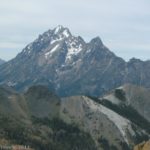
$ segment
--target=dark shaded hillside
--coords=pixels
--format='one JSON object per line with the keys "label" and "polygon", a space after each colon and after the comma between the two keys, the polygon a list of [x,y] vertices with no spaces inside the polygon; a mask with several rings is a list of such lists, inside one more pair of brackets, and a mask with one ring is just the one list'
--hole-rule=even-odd
{"label": "dark shaded hillside", "polygon": [[91,138],[89,134],[85,133],[77,128],[71,125],[69,125],[58,119],[49,120],[48,118],[39,119],[34,117],[32,120],[32,124],[30,125],[21,123],[19,120],[16,120],[8,117],[0,116],[0,139],[4,139],[10,142],[8,143],[13,145],[17,144],[22,145],[27,145],[36,150],[71,150],[69,149],[76,150],[96,150],[95,144],[93,140]]}

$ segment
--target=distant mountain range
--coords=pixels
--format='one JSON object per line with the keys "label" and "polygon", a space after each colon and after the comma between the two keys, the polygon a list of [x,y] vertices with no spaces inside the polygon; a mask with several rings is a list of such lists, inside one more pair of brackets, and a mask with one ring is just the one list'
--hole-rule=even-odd
{"label": "distant mountain range", "polygon": [[132,58],[129,62],[125,62],[122,58],[118,57],[113,53],[104,45],[99,37],[94,38],[87,44],[80,36],[76,37],[72,35],[68,28],[64,28],[63,26],[59,26],[52,30],[49,30],[41,35],[34,41],[25,47],[15,58],[0,66],[0,84],[6,84],[13,87],[18,90],[21,91],[27,90],[29,86],[40,84],[49,86],[49,88],[53,89],[60,96],[83,95],[95,96],[99,96],[112,89],[122,85],[128,83],[134,84],[146,87],[150,87],[150,61],[142,61],[138,59]]}
{"label": "distant mountain range", "polygon": [[132,150],[135,145],[150,138],[150,125],[149,118],[150,112],[148,107],[149,105],[148,97],[150,92],[147,89],[130,85],[125,85],[125,86],[117,88],[103,97],[98,98],[83,96],[75,96],[60,98],[53,93],[49,91],[49,89],[43,86],[35,86],[31,87],[24,93],[19,93],[13,90],[12,88],[5,86],[0,87],[0,134],[0,144],[19,145],[29,145],[34,150],[84,150]]}

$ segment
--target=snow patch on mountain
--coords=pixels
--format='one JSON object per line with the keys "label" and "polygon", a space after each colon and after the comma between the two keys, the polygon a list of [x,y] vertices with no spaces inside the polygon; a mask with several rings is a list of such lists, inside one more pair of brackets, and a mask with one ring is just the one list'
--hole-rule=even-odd
{"label": "snow patch on mountain", "polygon": [[61,30],[58,26],[58,29],[55,29],[57,32],[56,36],[57,34],[57,39],[56,37],[52,39],[51,40],[50,44],[55,44],[53,43],[58,42],[66,38],[67,38],[71,35],[68,30],[69,29],[65,29],[64,31],[59,33],[60,29]]}
{"label": "snow patch on mountain", "polygon": [[63,27],[60,25],[56,27],[54,33],[57,34]]}
{"label": "snow patch on mountain", "polygon": [[66,60],[70,60],[73,55],[77,55],[82,49],[81,47],[77,48],[72,47],[68,49],[68,54],[67,52]]}
{"label": "snow patch on mountain", "polygon": [[45,57],[46,59],[51,56],[52,56],[52,54],[56,51],[59,46],[60,45],[57,45],[55,46],[49,51],[45,53]]}
{"label": "snow patch on mountain", "polygon": [[77,39],[75,38],[71,38],[73,39],[68,39],[70,40],[66,43],[68,48],[68,52],[66,56],[66,62],[70,61],[73,56],[78,54],[79,53],[83,50],[83,47],[81,43],[78,43]]}
{"label": "snow patch on mountain", "polygon": [[55,44],[53,43],[58,42],[64,39],[61,37],[59,37],[59,38],[51,40],[50,44]]}
{"label": "snow patch on mountain", "polygon": [[32,50],[32,43],[28,45],[23,51],[23,53],[30,54]]}
{"label": "snow patch on mountain", "polygon": [[68,31],[67,30],[67,29],[63,31],[63,35],[68,38],[70,35]]}

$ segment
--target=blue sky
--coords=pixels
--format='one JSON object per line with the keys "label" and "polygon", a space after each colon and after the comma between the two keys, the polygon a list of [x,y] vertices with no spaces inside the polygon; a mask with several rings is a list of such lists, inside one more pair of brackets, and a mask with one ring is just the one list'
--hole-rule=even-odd
{"label": "blue sky", "polygon": [[133,57],[136,57],[145,60],[150,58],[150,0],[54,0],[56,1],[50,0],[0,0],[0,58],[7,60],[9,60],[17,55],[16,54],[22,50],[27,44],[31,42],[40,34],[49,29],[53,29],[58,25],[62,25],[69,28],[73,35],[81,35],[87,42],[91,39],[96,36],[100,36],[104,44],[112,51],[117,55],[127,60]]}

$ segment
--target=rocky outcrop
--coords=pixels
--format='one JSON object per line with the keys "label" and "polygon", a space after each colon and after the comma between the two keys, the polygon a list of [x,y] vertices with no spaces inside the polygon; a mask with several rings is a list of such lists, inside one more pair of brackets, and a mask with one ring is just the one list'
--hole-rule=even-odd
{"label": "rocky outcrop", "polygon": [[[146,88],[139,86],[137,86],[129,84],[126,84],[122,86],[113,90],[107,94],[105,94],[101,99],[100,97],[101,101],[102,101],[107,103],[108,101],[117,106],[125,106],[133,109],[138,113],[144,118],[150,122],[150,108],[149,110],[150,102],[149,98],[150,96],[150,90]],[[133,112],[132,113],[133,115]]]}
{"label": "rocky outcrop", "polygon": [[[122,116],[110,108],[107,107],[87,97],[83,96],[75,96],[73,97],[63,98],[61,104],[61,112],[60,114],[62,119],[66,122],[70,124],[75,124],[81,128],[83,130],[87,132],[92,136],[98,147],[99,148],[104,148],[106,146],[108,150],[114,147],[120,150],[127,150],[134,145],[135,145],[135,139],[145,137],[147,134],[143,131],[135,124],[125,117]],[[104,146],[103,144],[104,140],[106,145]]]}

